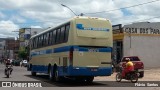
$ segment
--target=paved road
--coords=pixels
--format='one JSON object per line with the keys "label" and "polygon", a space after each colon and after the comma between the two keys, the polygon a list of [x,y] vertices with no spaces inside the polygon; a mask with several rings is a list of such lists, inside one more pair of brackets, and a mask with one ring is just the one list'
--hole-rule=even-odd
{"label": "paved road", "polygon": [[[88,87],[88,88],[97,90],[96,88],[103,88],[112,87],[112,88],[110,89],[115,90],[113,87],[114,86],[118,86],[117,85],[121,87],[121,86],[127,86],[130,85],[128,86],[132,85],[131,86],[135,85],[127,81],[122,81],[124,82],[120,83],[114,81],[110,82],[106,82],[107,78],[106,80],[99,81],[98,79],[95,79],[93,83],[89,84],[79,82],[71,81],[73,80],[68,80],[64,82],[58,82],[60,83],[51,81],[48,80],[48,76],[43,74],[40,74],[35,77],[36,76],[31,76],[30,72],[25,69],[27,68],[21,67],[17,66],[19,67],[14,66],[13,68],[14,70],[10,78],[6,78],[4,74],[4,65],[0,64],[0,81],[39,81],[43,82],[48,86],[51,88],[64,87],[68,87],[68,90],[72,90],[73,88],[70,87],[77,87],[79,88],[84,87],[84,88]],[[148,90],[152,89],[151,88],[148,89]],[[125,88],[122,87],[124,90]],[[153,89],[154,89],[156,88],[152,88]],[[35,89],[38,90],[40,89]],[[14,89],[16,90],[16,88]],[[157,88],[156,90],[158,90]]]}

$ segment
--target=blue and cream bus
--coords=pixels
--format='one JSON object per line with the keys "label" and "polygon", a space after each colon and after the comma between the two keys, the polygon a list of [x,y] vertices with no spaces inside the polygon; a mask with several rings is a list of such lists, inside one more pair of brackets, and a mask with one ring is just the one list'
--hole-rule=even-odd
{"label": "blue and cream bus", "polygon": [[85,17],[77,16],[66,22],[55,27],[51,28],[48,29],[36,35],[31,37],[30,42],[30,53],[29,70],[31,70],[32,75],[36,75],[36,73],[44,73],[48,74],[50,79],[55,79],[53,80],[58,81],[62,79],[63,77],[74,78],[78,80],[83,80],[88,82],[92,82],[95,76],[110,76],[112,72],[111,62],[111,58],[112,44],[113,43],[112,36],[112,26],[109,20],[108,19],[91,17]]}

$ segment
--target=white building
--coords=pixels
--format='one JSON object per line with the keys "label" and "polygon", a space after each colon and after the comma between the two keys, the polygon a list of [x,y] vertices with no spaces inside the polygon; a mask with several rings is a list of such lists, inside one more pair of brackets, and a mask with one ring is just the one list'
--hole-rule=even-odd
{"label": "white building", "polygon": [[123,56],[139,56],[139,57],[144,63],[145,68],[147,68],[160,67],[160,61],[159,57],[160,51],[160,22],[151,23],[149,22],[140,22],[138,23],[134,23],[129,25],[125,25],[124,24],[122,33],[118,33],[114,34],[114,49],[113,49],[115,53],[118,53],[117,52],[121,54],[119,55],[116,54],[116,57],[116,58],[120,56],[120,59]]}
{"label": "white building", "polygon": [[19,32],[21,33],[19,33],[20,37],[20,47],[26,47],[28,44],[30,37],[43,31],[43,29],[41,28],[21,28]]}

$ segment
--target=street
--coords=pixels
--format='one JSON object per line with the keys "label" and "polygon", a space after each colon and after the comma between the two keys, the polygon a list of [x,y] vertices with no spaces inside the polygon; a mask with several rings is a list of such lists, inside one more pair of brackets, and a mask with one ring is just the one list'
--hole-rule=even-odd
{"label": "street", "polygon": [[[44,85],[47,85],[42,88],[24,88],[22,89],[25,90],[42,90],[46,89],[48,90],[52,90],[53,88],[57,90],[90,90],[105,90],[103,89],[116,90],[118,88],[120,90],[127,90],[127,87],[133,86],[130,90],[136,90],[134,89],[140,90],[144,90],[142,89],[149,90],[160,90],[160,88],[158,87],[134,87],[134,85],[133,83],[130,83],[130,81],[125,81],[124,79],[121,83],[115,82],[115,77],[116,73],[115,72],[112,76],[106,77],[96,77],[93,82],[94,83],[89,84],[81,83],[70,80],[69,80],[65,82],[56,82],[50,81],[48,80],[48,76],[43,74],[39,74],[39,75],[35,77],[36,76],[31,76],[30,72],[26,70],[26,68],[25,67],[15,66],[13,68],[14,70],[10,78],[6,78],[6,77],[3,72],[4,72],[4,65],[0,64],[0,81],[18,81],[25,82],[27,81],[32,82],[34,81],[43,82]],[[157,74],[156,75],[155,73],[152,75],[149,71],[146,70],[147,75],[142,79],[139,79],[139,81],[148,81],[147,77],[148,78],[152,80],[152,81],[157,80],[155,81],[160,80],[158,77],[160,76],[159,69],[152,70],[152,73],[157,71]],[[0,88],[0,89],[5,90],[21,90],[22,88],[14,87],[16,88]],[[157,76],[155,77],[152,76],[155,75]]]}
{"label": "street", "polygon": [[[49,80],[47,75],[41,74],[36,75],[38,76],[31,76],[30,72],[26,70],[26,68],[25,67],[15,66],[13,68],[14,70],[10,78],[6,78],[6,77],[3,72],[4,72],[4,67],[5,69],[4,65],[0,64],[0,81],[29,81],[29,82],[36,81],[43,82],[43,84],[44,84],[48,87],[52,88],[63,87],[92,87],[92,88],[99,87],[107,88],[108,87],[119,87],[123,88],[127,86],[130,87],[130,86],[133,87],[136,85],[132,83],[130,83],[130,81],[123,80],[121,83],[117,82],[115,82],[115,77],[116,73],[115,72],[112,76],[106,77],[95,77],[94,81],[92,82],[94,83],[89,84],[78,82],[77,82],[70,80],[63,82],[54,82]],[[149,81],[150,78],[152,80],[150,81],[155,81],[160,80],[160,73],[159,69],[155,69],[155,72],[156,70],[157,74],[154,74],[153,71],[152,69],[152,76],[149,72],[149,70],[147,71],[146,69],[146,73],[147,75],[143,78],[138,80],[141,81]],[[156,89],[153,87],[146,87],[148,88]],[[158,90],[157,88],[156,90]],[[154,78],[153,76],[154,75]]]}

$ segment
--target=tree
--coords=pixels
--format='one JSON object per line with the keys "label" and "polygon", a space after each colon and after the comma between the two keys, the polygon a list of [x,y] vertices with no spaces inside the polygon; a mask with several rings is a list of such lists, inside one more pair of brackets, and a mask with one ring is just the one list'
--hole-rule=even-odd
{"label": "tree", "polygon": [[27,51],[25,49],[21,49],[20,51],[19,49],[18,56],[18,57],[23,59],[27,59]]}

